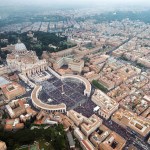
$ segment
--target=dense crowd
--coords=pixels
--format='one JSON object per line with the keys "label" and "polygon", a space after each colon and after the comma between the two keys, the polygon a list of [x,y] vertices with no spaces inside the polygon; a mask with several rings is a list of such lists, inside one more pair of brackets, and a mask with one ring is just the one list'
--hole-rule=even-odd
{"label": "dense crowd", "polygon": [[[45,103],[53,105],[53,104],[57,104],[64,103],[66,104],[68,110],[69,109],[73,107],[73,106],[77,107],[79,105],[80,101],[86,101],[88,97],[84,96],[84,89],[85,89],[84,85],[80,83],[73,80],[69,81],[70,80],[64,81],[62,81],[56,78],[57,77],[53,77],[45,81],[41,82],[42,87],[42,91],[40,91],[39,95],[39,99]],[[75,105],[78,104],[77,106]]]}
{"label": "dense crowd", "polygon": [[93,114],[94,114],[93,110],[96,106],[97,105],[90,100],[87,101],[83,104],[74,109],[76,111],[79,113],[82,113],[84,116],[89,117]]}

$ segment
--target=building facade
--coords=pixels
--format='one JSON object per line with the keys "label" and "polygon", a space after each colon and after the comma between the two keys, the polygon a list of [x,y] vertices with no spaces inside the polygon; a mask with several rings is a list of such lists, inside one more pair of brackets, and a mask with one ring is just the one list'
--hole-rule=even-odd
{"label": "building facade", "polygon": [[33,74],[46,70],[47,70],[47,63],[45,59],[41,60],[39,60],[35,52],[33,51],[28,51],[25,45],[19,40],[18,39],[18,43],[15,45],[15,49],[11,52],[13,53],[7,55],[7,59],[6,60],[9,67],[12,71],[18,71],[25,75],[25,76],[29,76],[29,77]]}
{"label": "building facade", "polygon": [[100,107],[99,111],[99,115],[106,119],[109,119],[112,114],[117,110],[118,110],[119,104],[120,103],[118,103],[114,100],[112,99],[104,93],[101,91],[97,89],[96,89],[93,95],[92,96],[92,100],[96,105]]}

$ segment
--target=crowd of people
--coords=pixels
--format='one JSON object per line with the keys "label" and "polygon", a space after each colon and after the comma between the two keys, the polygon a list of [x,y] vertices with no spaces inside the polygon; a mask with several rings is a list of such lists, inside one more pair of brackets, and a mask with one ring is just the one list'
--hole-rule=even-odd
{"label": "crowd of people", "polygon": [[85,116],[88,117],[90,117],[93,113],[94,115],[94,111],[93,110],[96,106],[96,104],[89,99],[88,101],[87,101],[83,104],[74,109],[76,111],[79,113],[80,113]]}
{"label": "crowd of people", "polygon": [[56,88],[53,84],[47,81],[44,81],[40,84],[42,85],[42,89],[48,94],[50,93],[48,92],[54,91]]}
{"label": "crowd of people", "polygon": [[75,81],[69,80],[62,81],[54,76],[46,81],[41,82],[42,89],[39,94],[39,98],[42,102],[53,105],[54,104],[66,103],[67,109],[73,108],[71,107],[76,106],[77,108],[76,104],[79,104],[81,100],[82,101],[86,101],[88,97],[84,96],[84,90],[85,88],[83,84]]}

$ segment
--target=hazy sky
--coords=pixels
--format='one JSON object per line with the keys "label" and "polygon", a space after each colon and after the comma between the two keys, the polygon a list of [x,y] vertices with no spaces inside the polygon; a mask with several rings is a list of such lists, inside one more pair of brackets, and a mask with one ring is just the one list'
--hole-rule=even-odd
{"label": "hazy sky", "polygon": [[87,5],[92,6],[92,5],[94,6],[106,4],[111,5],[119,5],[117,4],[125,5],[123,4],[130,5],[142,5],[149,6],[150,8],[150,0],[0,0],[0,5],[5,5],[18,4],[33,5],[33,4],[37,5],[41,4],[39,5],[58,5],[56,4],[61,5]]}

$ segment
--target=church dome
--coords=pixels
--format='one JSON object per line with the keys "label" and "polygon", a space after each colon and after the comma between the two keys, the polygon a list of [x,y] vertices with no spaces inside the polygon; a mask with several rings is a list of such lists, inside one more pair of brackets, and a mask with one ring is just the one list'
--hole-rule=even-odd
{"label": "church dome", "polygon": [[26,46],[25,46],[23,42],[22,44],[20,40],[18,40],[18,42],[15,46],[15,50],[18,51],[23,51],[27,50]]}

